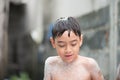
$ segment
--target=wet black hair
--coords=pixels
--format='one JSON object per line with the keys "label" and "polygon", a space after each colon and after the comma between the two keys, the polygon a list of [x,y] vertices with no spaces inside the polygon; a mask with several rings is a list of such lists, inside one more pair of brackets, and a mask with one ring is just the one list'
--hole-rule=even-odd
{"label": "wet black hair", "polygon": [[65,31],[69,31],[68,36],[70,36],[70,31],[72,31],[76,34],[75,35],[80,37],[81,35],[81,31],[79,22],[73,17],[69,17],[65,18],[67,17],[64,17],[57,19],[53,26],[52,31],[52,36],[54,40],[57,36],[58,37],[62,36],[62,35]]}

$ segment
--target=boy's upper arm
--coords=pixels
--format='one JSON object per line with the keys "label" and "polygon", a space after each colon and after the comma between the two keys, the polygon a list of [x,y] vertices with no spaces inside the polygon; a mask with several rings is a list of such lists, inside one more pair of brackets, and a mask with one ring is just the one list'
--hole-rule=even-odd
{"label": "boy's upper arm", "polygon": [[45,62],[44,73],[44,80],[51,80],[51,69],[50,62],[50,58],[47,58]]}
{"label": "boy's upper arm", "polygon": [[104,80],[104,78],[97,63],[94,59],[91,59],[90,65],[91,64],[90,68],[90,72],[91,74],[92,80]]}

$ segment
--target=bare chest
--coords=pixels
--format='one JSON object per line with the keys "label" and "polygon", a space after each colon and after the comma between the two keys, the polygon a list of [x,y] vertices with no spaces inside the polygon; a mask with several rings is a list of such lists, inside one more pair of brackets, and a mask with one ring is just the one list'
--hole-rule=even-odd
{"label": "bare chest", "polygon": [[54,68],[54,70],[52,72],[52,80],[91,80],[90,75],[90,73],[83,67],[70,67],[72,68],[68,67],[60,69],[58,66],[58,68]]}

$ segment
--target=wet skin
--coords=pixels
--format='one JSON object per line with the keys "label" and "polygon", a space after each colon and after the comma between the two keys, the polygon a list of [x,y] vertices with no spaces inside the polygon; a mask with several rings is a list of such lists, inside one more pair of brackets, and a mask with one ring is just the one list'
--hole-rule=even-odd
{"label": "wet skin", "polygon": [[50,57],[46,60],[45,65],[45,71],[44,80],[104,80],[99,68],[95,60],[91,58],[85,57],[78,55],[80,47],[82,44],[82,36],[78,36],[73,33],[71,30],[70,35],[69,37],[68,35],[68,31],[65,31],[62,36],[55,38],[55,40],[51,39],[53,40],[51,42],[53,46],[56,50],[58,54],[58,56]]}

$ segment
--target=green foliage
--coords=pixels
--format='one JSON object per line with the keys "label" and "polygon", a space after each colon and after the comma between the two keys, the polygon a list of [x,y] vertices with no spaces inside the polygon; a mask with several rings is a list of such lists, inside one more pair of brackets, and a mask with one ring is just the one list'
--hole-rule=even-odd
{"label": "green foliage", "polygon": [[11,76],[10,80],[19,80],[17,76],[13,75],[14,76]]}
{"label": "green foliage", "polygon": [[30,79],[27,73],[23,72],[21,74],[20,72],[20,77],[19,77],[15,75],[14,75],[10,77],[10,80],[30,80]]}

